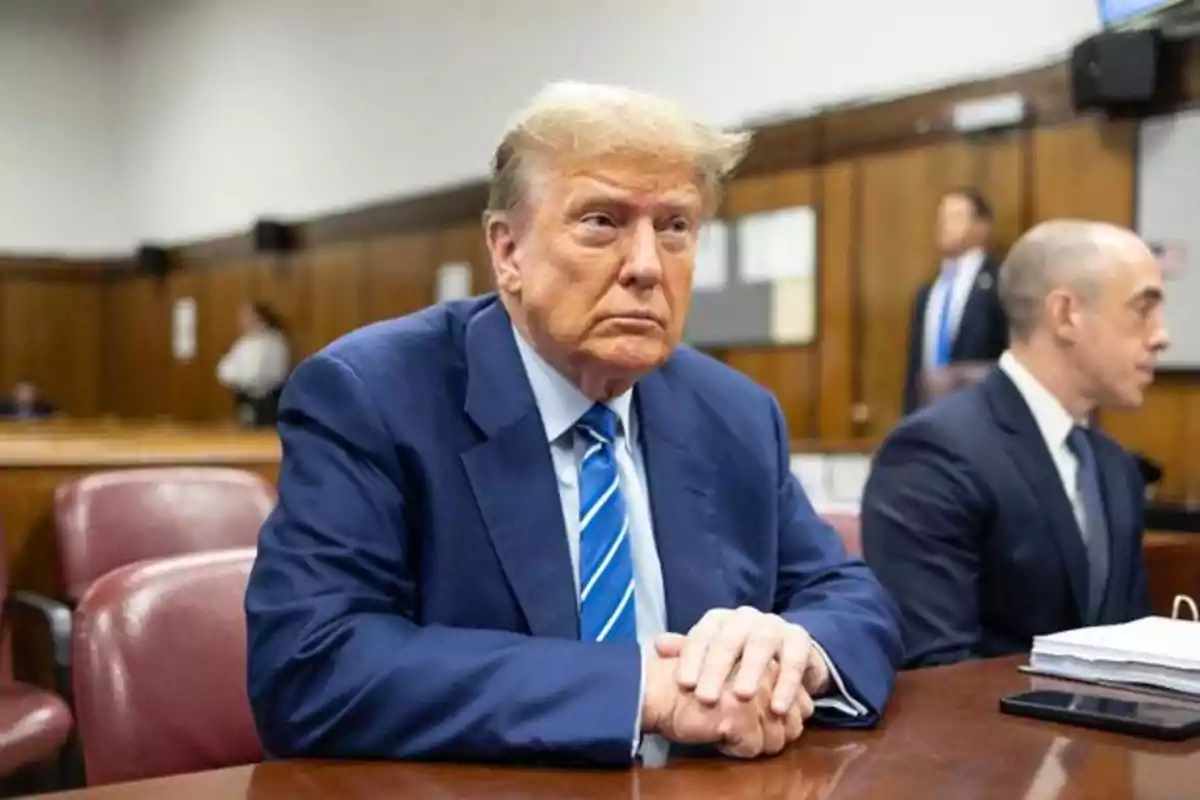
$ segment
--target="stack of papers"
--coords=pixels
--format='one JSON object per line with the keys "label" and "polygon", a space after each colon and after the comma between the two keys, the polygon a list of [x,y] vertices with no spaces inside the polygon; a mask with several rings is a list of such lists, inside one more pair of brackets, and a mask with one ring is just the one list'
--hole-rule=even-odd
{"label": "stack of papers", "polygon": [[1030,670],[1040,674],[1092,682],[1155,687],[1200,698],[1200,623],[1161,617],[1148,617],[1130,623],[1077,629],[1046,636],[1035,637],[1030,662]]}

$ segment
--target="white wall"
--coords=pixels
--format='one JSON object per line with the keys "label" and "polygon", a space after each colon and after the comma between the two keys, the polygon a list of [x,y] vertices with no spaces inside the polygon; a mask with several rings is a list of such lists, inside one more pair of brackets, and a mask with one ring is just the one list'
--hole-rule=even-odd
{"label": "white wall", "polygon": [[481,177],[506,117],[545,81],[562,77],[628,83],[670,95],[714,123],[730,124],[763,114],[804,112],[824,103],[907,90],[1020,68],[1058,56],[1098,24],[1093,0],[905,0],[587,0],[341,0],[155,0],[134,17],[125,41],[123,81],[130,100],[131,209],[137,234],[175,241],[244,229],[256,215],[305,216]]}
{"label": "white wall", "polygon": [[64,252],[80,256],[127,253],[132,234],[124,214],[124,197],[115,157],[115,39],[106,12],[95,4],[66,0],[3,0],[0,4],[0,252],[42,254]]}
{"label": "white wall", "polygon": [[508,115],[545,81],[564,77],[631,84],[671,96],[715,124],[738,124],[750,118],[801,114],[825,104],[891,95],[1032,66],[1063,55],[1072,44],[1098,27],[1095,0],[656,0],[123,0],[127,13],[115,46],[120,114],[116,134],[124,191],[113,195],[128,215],[129,242],[149,238],[171,243],[244,230],[257,216],[307,217],[483,177],[492,147]]}

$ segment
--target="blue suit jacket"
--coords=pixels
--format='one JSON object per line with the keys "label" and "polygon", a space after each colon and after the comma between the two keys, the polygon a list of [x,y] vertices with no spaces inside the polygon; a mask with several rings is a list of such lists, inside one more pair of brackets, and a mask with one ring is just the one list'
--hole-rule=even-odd
{"label": "blue suit jacket", "polygon": [[[353,332],[299,366],[285,388],[278,421],[283,447],[278,506],[263,528],[247,595],[250,698],[264,745],[275,756],[489,759],[564,759],[621,764],[631,762],[641,678],[640,652],[635,644],[578,642],[577,605],[557,484],[540,418],[504,308],[492,296],[440,306]],[[634,390],[671,631],[685,632],[710,608],[746,605],[781,613],[807,628],[836,664],[852,693],[872,711],[853,724],[873,723],[890,692],[901,654],[898,617],[892,603],[861,561],[848,557],[837,535],[817,517],[789,470],[788,438],[778,407],[768,392],[714,360],[684,348]]]}
{"label": "blue suit jacket", "polygon": [[1085,620],[1089,580],[1085,546],[1065,490],[1031,410],[1011,380],[997,368],[981,382],[948,397],[900,423],[877,453],[862,501],[863,551],[869,565],[899,603],[904,621],[907,665],[924,666],[1029,651],[1034,636],[1091,624],[1110,624],[1138,618],[1151,612],[1141,547],[1144,485],[1134,459],[1098,430],[1093,438],[1110,532],[1110,576],[1098,619]]}

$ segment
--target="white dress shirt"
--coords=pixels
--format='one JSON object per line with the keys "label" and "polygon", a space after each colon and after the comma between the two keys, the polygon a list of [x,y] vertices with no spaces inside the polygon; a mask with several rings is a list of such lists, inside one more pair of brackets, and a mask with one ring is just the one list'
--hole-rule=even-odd
{"label": "white dress shirt", "polygon": [[1073,511],[1081,532],[1087,530],[1083,500],[1078,489],[1078,459],[1067,444],[1067,437],[1076,425],[1087,427],[1086,421],[1076,421],[1065,408],[1009,350],[1001,355],[998,365],[1012,381],[1028,406],[1042,435]]}
{"label": "white dress shirt", "polygon": [[[631,389],[606,403],[620,421],[614,447],[621,491],[629,517],[629,537],[634,573],[637,638],[646,659],[654,652],[653,639],[667,631],[667,612],[661,565],[655,539],[645,471]],[[577,601],[579,593],[579,467],[588,443],[573,433],[574,425],[595,404],[539,355],[514,326],[513,333],[543,424],[550,449],[562,506]],[[815,706],[834,709],[852,716],[866,713],[866,709],[847,692],[841,677],[819,644],[814,643],[829,667],[831,683],[839,692],[814,700]],[[658,764],[665,761],[669,744],[658,736],[641,737],[640,718],[642,702],[639,698],[638,716],[633,725],[633,746],[640,749],[644,764]],[[644,671],[641,689],[644,698]]]}
{"label": "white dress shirt", "polygon": [[[951,293],[949,311],[950,315],[949,330],[950,341],[955,342],[969,296],[985,260],[985,252],[977,247],[965,253],[956,260],[949,260],[943,263],[942,271],[931,287],[925,309],[923,324],[923,352],[924,364],[927,368],[934,365],[937,353],[938,329],[943,305],[947,291]],[[949,283],[939,277],[952,267],[956,269],[953,281]]]}
{"label": "white dress shirt", "polygon": [[268,329],[245,334],[238,339],[230,350],[219,362],[217,373],[219,382],[226,387],[254,398],[264,398],[285,381],[290,367],[290,353],[286,338],[277,331]]}

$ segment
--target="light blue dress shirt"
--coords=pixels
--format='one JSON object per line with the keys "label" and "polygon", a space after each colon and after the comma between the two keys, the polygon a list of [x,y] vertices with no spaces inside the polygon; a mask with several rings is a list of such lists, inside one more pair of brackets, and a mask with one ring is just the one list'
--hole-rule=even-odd
{"label": "light blue dress shirt", "polygon": [[[631,389],[605,403],[619,418],[620,426],[614,446],[621,489],[629,517],[629,534],[633,563],[638,641],[647,658],[653,653],[654,638],[667,631],[667,616],[661,564],[655,540],[643,457],[641,451]],[[513,333],[543,424],[550,449],[562,507],[577,601],[579,594],[579,467],[588,443],[573,434],[575,423],[595,404],[539,355],[514,326]],[[814,700],[817,706],[831,708],[850,715],[866,714],[866,709],[846,691],[841,678],[820,645],[813,642],[830,668],[831,681],[838,693]],[[639,714],[633,725],[633,742],[646,765],[661,763],[667,756],[667,742],[656,736],[640,736],[640,699]]]}

